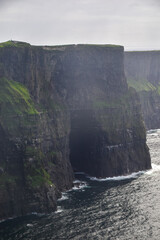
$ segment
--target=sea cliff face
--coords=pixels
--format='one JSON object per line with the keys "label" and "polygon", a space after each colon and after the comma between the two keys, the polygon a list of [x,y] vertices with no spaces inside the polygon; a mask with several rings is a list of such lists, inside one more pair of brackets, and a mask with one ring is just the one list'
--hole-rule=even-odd
{"label": "sea cliff face", "polygon": [[73,170],[85,172],[90,175],[100,177],[108,177],[126,174],[136,171],[147,169],[151,167],[144,126],[140,110],[139,98],[133,89],[129,89],[124,74],[123,47],[106,45],[77,45],[50,47],[36,47],[25,43],[15,42],[0,43],[0,164],[0,180],[1,184],[0,199],[0,219],[16,215],[21,215],[32,212],[48,212],[56,209],[56,201],[61,192],[72,187],[73,177]]}
{"label": "sea cliff face", "polygon": [[155,129],[160,128],[160,51],[146,51],[142,52],[138,51],[140,52],[125,52],[125,70],[127,79],[129,86],[131,86],[136,89],[139,95],[142,107],[142,110],[144,119],[147,129]]}

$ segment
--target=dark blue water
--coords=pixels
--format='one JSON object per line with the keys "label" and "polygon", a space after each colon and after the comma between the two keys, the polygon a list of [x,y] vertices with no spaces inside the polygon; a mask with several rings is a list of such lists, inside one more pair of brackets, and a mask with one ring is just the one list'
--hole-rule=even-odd
{"label": "dark blue water", "polygon": [[150,149],[153,169],[147,172],[142,172],[138,174],[133,174],[127,178],[123,177],[110,179],[103,181],[99,181],[91,180],[82,175],[77,175],[77,178],[83,182],[81,188],[76,189],[64,194],[62,198],[58,203],[58,208],[57,212],[42,216],[36,215],[10,220],[0,224],[0,240],[55,240],[62,239],[87,240],[85,239],[94,240],[127,240],[131,239],[146,240],[160,240],[160,129],[152,132],[148,133],[148,145]]}

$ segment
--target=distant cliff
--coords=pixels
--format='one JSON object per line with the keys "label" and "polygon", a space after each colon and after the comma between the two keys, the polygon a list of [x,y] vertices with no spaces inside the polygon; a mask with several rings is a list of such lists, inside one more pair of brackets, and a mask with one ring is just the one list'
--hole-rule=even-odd
{"label": "distant cliff", "polygon": [[134,87],[139,94],[142,107],[142,110],[146,126],[149,129],[153,129],[160,128],[160,51],[145,51],[143,52],[125,52],[125,70],[127,79],[129,86],[130,86]]}
{"label": "distant cliff", "polygon": [[85,172],[90,175],[100,177],[108,177],[126,174],[137,171],[151,168],[150,158],[146,141],[145,131],[140,110],[139,98],[133,89],[129,89],[124,74],[123,47],[111,45],[72,45],[68,46],[40,47],[32,46],[26,43],[9,41],[0,45],[0,181],[1,185],[0,198],[0,218],[5,218],[16,215],[21,215],[31,212],[48,212],[56,208],[56,201],[61,192],[72,187],[73,177],[73,170]]}

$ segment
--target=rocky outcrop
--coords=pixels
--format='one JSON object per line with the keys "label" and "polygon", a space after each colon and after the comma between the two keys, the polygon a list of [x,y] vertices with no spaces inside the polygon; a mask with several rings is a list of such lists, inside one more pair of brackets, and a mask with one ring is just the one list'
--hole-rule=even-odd
{"label": "rocky outcrop", "polygon": [[144,119],[147,129],[153,129],[160,128],[160,72],[160,51],[146,51],[142,52],[126,52],[125,55],[125,70],[127,79],[129,86],[131,86],[135,88],[139,95],[142,107],[142,111],[143,113]]}
{"label": "rocky outcrop", "polygon": [[71,188],[73,180],[73,173],[69,158],[69,143],[70,121],[69,113],[65,109],[65,104],[62,98],[59,97],[57,92],[53,91],[53,96],[50,95],[52,86],[48,87],[51,83],[46,81],[49,79],[44,69],[45,67],[43,52],[41,49],[35,49],[27,45],[22,46],[19,44],[14,47],[8,47],[0,48],[1,76],[0,83],[1,87],[0,92],[0,125],[1,129],[0,140],[1,144],[0,151],[1,180],[0,203],[1,209],[0,214],[0,218],[5,218],[33,212],[46,212],[56,210],[56,199],[60,196],[60,192]]}
{"label": "rocky outcrop", "polygon": [[71,188],[73,179],[73,171],[83,171],[91,175],[99,177],[108,177],[126,174],[136,171],[147,169],[151,167],[145,132],[140,110],[139,98],[133,89],[129,89],[124,74],[123,47],[106,45],[77,45],[50,47],[36,47],[25,43],[15,42],[7,42],[0,45],[0,140],[0,179],[1,183],[0,200],[1,209],[0,218],[5,218],[15,215],[21,215],[30,212],[47,212],[56,209],[56,200],[61,191]]}

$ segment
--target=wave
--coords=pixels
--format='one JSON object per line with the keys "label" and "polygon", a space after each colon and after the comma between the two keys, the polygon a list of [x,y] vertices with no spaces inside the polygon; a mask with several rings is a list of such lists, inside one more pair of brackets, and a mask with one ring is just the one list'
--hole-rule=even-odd
{"label": "wave", "polygon": [[149,175],[154,173],[160,171],[160,165],[159,165],[152,163],[152,169],[151,169],[147,171],[146,170],[146,174],[148,174]]}
{"label": "wave", "polygon": [[34,225],[29,223],[25,226],[29,227],[33,227]]}
{"label": "wave", "polygon": [[1,223],[11,220],[18,218],[18,216],[12,216],[14,217],[10,217],[5,219],[0,220],[0,224]]}
{"label": "wave", "polygon": [[59,201],[63,201],[69,199],[69,197],[66,192],[62,192],[62,195],[60,199],[57,200]]}
{"label": "wave", "polygon": [[26,216],[35,215],[39,217],[45,216],[47,214],[45,213],[40,213],[36,212],[33,212],[26,214]]}
{"label": "wave", "polygon": [[87,176],[87,178],[88,178],[93,181],[97,181],[101,182],[106,181],[120,181],[128,179],[135,179],[139,177],[141,175],[145,173],[145,171],[138,171],[140,172],[135,172],[129,175],[119,176],[111,177],[103,178],[99,178]]}
{"label": "wave", "polygon": [[150,136],[148,135],[155,136],[159,136],[160,134],[160,129],[151,129],[147,131],[147,135]]}
{"label": "wave", "polygon": [[147,131],[147,134],[150,134],[155,133],[159,130],[160,130],[160,129],[152,129],[151,129]]}
{"label": "wave", "polygon": [[64,211],[61,206],[58,206],[56,211],[54,212],[56,213],[60,213]]}
{"label": "wave", "polygon": [[143,171],[135,172],[129,175],[119,176],[111,177],[103,178],[99,178],[87,176],[87,178],[88,178],[93,181],[97,181],[101,182],[106,181],[122,181],[128,179],[135,179],[144,174],[148,174],[149,175],[156,172],[160,171],[160,165],[154,164],[153,162],[152,167],[152,169],[145,171]]}
{"label": "wave", "polygon": [[88,187],[88,185],[86,184],[83,185],[75,186],[71,189],[74,190],[83,190],[83,189]]}
{"label": "wave", "polygon": [[73,183],[74,185],[71,189],[66,192],[70,192],[74,190],[82,190],[83,192],[84,188],[88,188],[91,186],[88,186],[87,182],[78,180],[75,180]]}

